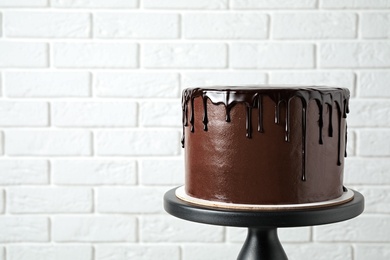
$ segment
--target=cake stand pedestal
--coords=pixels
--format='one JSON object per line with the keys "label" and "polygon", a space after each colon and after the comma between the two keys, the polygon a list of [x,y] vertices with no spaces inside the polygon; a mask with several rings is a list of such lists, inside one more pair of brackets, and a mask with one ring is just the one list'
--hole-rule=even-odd
{"label": "cake stand pedestal", "polygon": [[246,210],[248,211],[207,207],[198,205],[184,201],[176,197],[175,192],[176,188],[165,193],[164,200],[164,207],[167,212],[172,215],[179,218],[190,221],[215,225],[239,227],[248,227],[248,234],[246,240],[237,259],[240,260],[286,260],[288,259],[278,238],[277,232],[277,228],[307,226],[327,224],[343,221],[353,218],[361,214],[364,209],[364,197],[358,192],[354,190],[354,197],[351,201],[338,205],[326,207],[302,209],[274,210]]}

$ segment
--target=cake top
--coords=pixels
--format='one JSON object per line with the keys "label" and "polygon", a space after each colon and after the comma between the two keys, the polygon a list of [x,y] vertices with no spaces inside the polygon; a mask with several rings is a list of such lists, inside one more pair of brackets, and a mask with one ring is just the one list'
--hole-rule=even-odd
{"label": "cake top", "polygon": [[345,88],[336,87],[317,85],[298,85],[288,84],[274,85],[270,84],[270,85],[265,84],[263,85],[231,85],[227,86],[217,85],[210,86],[192,87],[186,88],[189,89],[201,89],[215,91],[239,91],[268,90],[266,89],[273,90],[279,90],[283,89],[295,91],[298,90],[317,90],[321,91],[332,90],[336,90],[347,89]]}
{"label": "cake top", "polygon": [[188,102],[189,98],[194,98],[200,96],[209,98],[211,102],[218,104],[222,103],[227,106],[232,103],[237,102],[252,102],[261,95],[266,95],[273,99],[276,103],[282,100],[287,101],[296,96],[304,99],[308,101],[312,99],[321,100],[326,99],[326,102],[332,102],[336,97],[336,101],[340,101],[340,99],[349,99],[350,94],[348,89],[344,88],[321,86],[307,86],[285,85],[247,85],[243,86],[212,86],[183,89],[183,102]]}

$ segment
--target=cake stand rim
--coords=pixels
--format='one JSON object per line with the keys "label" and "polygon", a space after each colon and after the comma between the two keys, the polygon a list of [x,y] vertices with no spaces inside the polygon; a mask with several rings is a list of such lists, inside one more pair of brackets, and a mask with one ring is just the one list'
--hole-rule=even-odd
{"label": "cake stand rim", "polygon": [[341,204],[333,206],[317,208],[273,211],[262,211],[234,210],[206,207],[189,203],[182,200],[176,197],[175,193],[176,187],[164,193],[164,208],[169,214],[182,219],[194,222],[223,226],[242,227],[289,227],[310,226],[328,224],[347,220],[359,216],[364,210],[364,198],[362,194],[354,190],[354,196],[351,201]]}
{"label": "cake stand rim", "polygon": [[224,202],[212,201],[196,198],[189,195],[185,192],[185,185],[181,185],[175,189],[175,194],[177,198],[184,201],[198,206],[231,210],[259,211],[279,211],[303,209],[319,208],[323,208],[343,204],[353,200],[354,192],[350,189],[348,187],[346,192],[345,192],[338,198],[325,201],[317,202],[294,204],[251,204],[229,203]]}

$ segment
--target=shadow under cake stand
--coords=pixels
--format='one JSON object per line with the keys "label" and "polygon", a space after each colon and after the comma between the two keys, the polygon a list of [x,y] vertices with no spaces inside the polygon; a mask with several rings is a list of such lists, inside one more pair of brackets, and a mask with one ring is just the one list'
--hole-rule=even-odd
{"label": "shadow under cake stand", "polygon": [[277,228],[308,226],[327,224],[343,221],[353,218],[361,214],[364,209],[364,197],[358,192],[350,189],[347,191],[350,198],[344,202],[334,203],[328,206],[298,206],[294,207],[258,208],[239,209],[214,206],[207,206],[200,203],[196,203],[190,202],[184,198],[179,199],[176,193],[183,194],[183,187],[172,189],[165,193],[164,198],[164,208],[169,214],[182,219],[195,222],[215,225],[239,227],[248,227],[248,232],[247,237],[237,259],[240,260],[288,260],[277,234]]}

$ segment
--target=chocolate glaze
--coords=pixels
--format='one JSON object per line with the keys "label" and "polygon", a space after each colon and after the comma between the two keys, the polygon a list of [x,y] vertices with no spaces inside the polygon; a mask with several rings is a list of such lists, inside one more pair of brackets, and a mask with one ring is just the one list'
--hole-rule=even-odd
{"label": "chocolate glaze", "polygon": [[[349,93],[348,89],[342,88],[316,87],[287,87],[265,86],[247,86],[245,87],[213,87],[184,89],[182,97],[183,121],[183,132],[182,145],[187,146],[188,141],[193,143],[204,136],[209,142],[197,147],[201,150],[214,149],[206,146],[212,145],[213,138],[228,138],[229,134],[234,138],[238,138],[237,122],[233,122],[239,118],[245,117],[245,131],[244,135],[246,139],[257,139],[252,141],[257,143],[260,135],[269,138],[281,138],[285,143],[290,143],[293,134],[295,144],[300,146],[300,153],[292,158],[287,158],[291,165],[290,160],[301,160],[300,170],[300,180],[305,182],[312,176],[307,176],[308,160],[308,141],[313,148],[313,124],[308,126],[308,118],[312,122],[314,118],[318,146],[326,146],[326,149],[320,150],[328,156],[335,153],[335,167],[341,168],[342,158],[342,149],[345,155],[346,130],[344,124],[348,108]],[[209,158],[195,158],[187,155],[194,153],[192,147],[186,147],[186,159],[190,166],[186,165],[187,177],[191,178],[192,174],[204,175],[215,171],[210,168],[194,167],[192,160],[203,159],[207,160]],[[238,203],[248,203],[244,201],[238,201],[233,198],[226,198],[226,194],[222,196],[215,196],[211,198],[206,196],[190,187],[191,181],[187,182],[186,177],[186,189],[188,194],[207,199],[225,201],[232,201]],[[264,125],[265,117],[268,117],[273,109],[274,124],[283,128],[283,135],[276,137],[274,132],[267,131]],[[201,113],[201,121],[204,134],[198,132],[198,118]],[[222,115],[220,105],[224,106],[223,125],[220,116]],[[229,175],[229,168],[224,168],[225,178]],[[327,130],[327,137],[323,133],[323,129],[326,124]],[[218,160],[223,160],[223,154],[218,154]],[[253,120],[257,121],[256,131],[253,126]],[[334,125],[337,125],[337,136],[334,132]],[[327,149],[335,143],[337,148]],[[223,153],[224,151],[218,150],[213,153]],[[203,172],[196,172],[197,168],[202,169]],[[196,153],[197,157],[201,157],[201,153]],[[301,201],[292,201],[292,203],[301,203]],[[220,129],[212,129],[218,125]],[[260,157],[256,160],[268,159]],[[273,201],[270,203],[279,203],[279,201]],[[261,147],[265,150],[270,147]],[[236,158],[227,158],[232,161]],[[275,160],[268,163],[277,163]],[[321,200],[324,198],[318,198],[314,200]],[[329,146],[324,142],[329,141]],[[220,117],[215,118],[216,113]],[[339,190],[342,190],[342,182]],[[311,170],[310,175],[315,173]],[[264,99],[268,100],[266,105]],[[252,152],[248,151],[247,156]],[[201,102],[201,106],[196,104]],[[257,109],[257,113],[252,112]],[[340,168],[335,170],[340,172]],[[259,199],[254,202],[258,203]]]}

